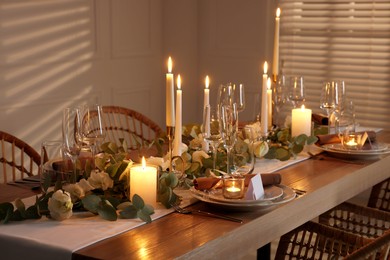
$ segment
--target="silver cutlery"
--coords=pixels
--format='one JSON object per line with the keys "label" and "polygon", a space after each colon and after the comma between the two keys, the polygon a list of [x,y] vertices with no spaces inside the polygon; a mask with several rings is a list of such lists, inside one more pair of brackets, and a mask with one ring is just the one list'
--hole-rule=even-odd
{"label": "silver cutlery", "polygon": [[181,214],[196,214],[211,217],[218,218],[235,222],[239,223],[243,223],[243,220],[220,214],[213,213],[199,210],[191,210],[183,208],[178,205],[174,204],[171,204],[171,205],[175,210],[177,212]]}

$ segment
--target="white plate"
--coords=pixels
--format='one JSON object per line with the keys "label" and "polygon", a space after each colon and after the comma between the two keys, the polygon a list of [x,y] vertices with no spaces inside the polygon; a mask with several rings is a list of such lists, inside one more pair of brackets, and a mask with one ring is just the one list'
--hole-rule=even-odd
{"label": "white plate", "polygon": [[337,151],[348,152],[352,152],[358,154],[368,154],[380,152],[387,150],[389,147],[389,145],[384,143],[373,143],[371,149],[353,150],[345,148],[341,143],[338,143],[334,144],[330,144],[324,145],[327,149],[331,149]]}
{"label": "white plate", "polygon": [[374,145],[373,149],[369,150],[350,150],[342,148],[341,144],[337,143],[338,144],[330,144],[322,145],[321,148],[328,153],[337,157],[340,157],[348,159],[377,159],[379,156],[389,154],[390,152],[389,144],[380,143],[376,144],[372,144]]}
{"label": "white plate", "polygon": [[201,196],[203,196],[207,195],[209,199],[224,203],[245,204],[257,204],[261,202],[272,200],[273,200],[283,195],[283,189],[280,187],[272,185],[273,186],[268,186],[264,188],[264,196],[261,198],[257,200],[246,200],[245,198],[241,199],[228,199],[223,196],[221,188],[215,189],[213,189],[209,191],[202,191],[194,189],[193,190],[192,192],[197,193]]}
{"label": "white plate", "polygon": [[235,203],[230,201],[224,202],[211,199],[207,192],[199,191],[192,187],[190,190],[192,196],[206,203],[232,210],[243,211],[249,211],[254,210],[267,209],[270,207],[288,202],[292,200],[296,197],[296,193],[289,187],[284,185],[275,185],[283,190],[283,194],[279,197],[272,200],[267,200],[247,201],[247,203]]}

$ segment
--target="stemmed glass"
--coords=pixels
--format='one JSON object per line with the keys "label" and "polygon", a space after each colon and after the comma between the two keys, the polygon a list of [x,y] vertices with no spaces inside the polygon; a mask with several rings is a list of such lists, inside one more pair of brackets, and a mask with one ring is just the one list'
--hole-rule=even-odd
{"label": "stemmed glass", "polygon": [[281,109],[283,109],[287,102],[288,96],[288,92],[286,88],[285,75],[281,75],[277,77],[277,80],[272,90],[273,92],[272,94],[274,107],[275,111],[274,112],[276,124],[280,127],[284,122],[286,115],[285,111]]}
{"label": "stemmed glass", "polygon": [[321,94],[320,104],[320,108],[326,111],[328,118],[328,133],[330,133],[330,125],[331,127],[330,120],[330,116],[331,114],[339,104],[339,99],[338,84],[335,82],[326,82],[323,86]]}
{"label": "stemmed glass", "polygon": [[217,152],[218,147],[222,141],[222,137],[221,126],[220,121],[218,115],[218,110],[212,109],[211,105],[206,105],[204,109],[203,123],[202,128],[202,132],[203,136],[207,142],[208,142],[212,149],[213,155],[213,172],[216,168]]}
{"label": "stemmed glass", "polygon": [[304,86],[303,77],[301,76],[291,76],[289,82],[289,93],[288,97],[289,99],[292,103],[294,107],[295,108],[304,101],[305,101],[305,90]]}
{"label": "stemmed glass", "polygon": [[70,159],[72,163],[73,170],[73,174],[70,179],[71,184],[77,182],[77,175],[76,162],[81,150],[80,139],[80,134],[79,132],[81,124],[80,115],[80,110],[77,108],[65,108],[63,111],[62,127],[63,145],[63,149],[64,155]]}
{"label": "stemmed glass", "polygon": [[94,165],[94,158],[96,153],[96,149],[97,145],[103,141],[105,137],[105,132],[103,124],[103,113],[101,105],[94,105],[90,106],[86,105],[81,109],[80,118],[81,118],[80,137],[82,144],[89,147],[91,151],[91,155],[93,159],[92,162]]}
{"label": "stemmed glass", "polygon": [[227,152],[227,174],[230,175],[231,173],[231,167],[233,166],[233,162],[231,157],[232,153],[231,153],[233,148],[236,141],[238,129],[238,117],[237,104],[233,102],[232,106],[222,105],[220,113],[220,117],[222,136],[225,148]]}
{"label": "stemmed glass", "polygon": [[240,112],[244,111],[245,107],[245,89],[243,84],[239,84],[239,86],[233,85],[233,94],[234,100],[237,105],[237,111]]}

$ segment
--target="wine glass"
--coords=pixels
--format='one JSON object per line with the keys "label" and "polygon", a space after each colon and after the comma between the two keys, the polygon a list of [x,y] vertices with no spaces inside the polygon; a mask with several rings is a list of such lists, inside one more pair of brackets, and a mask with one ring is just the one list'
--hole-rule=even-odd
{"label": "wine glass", "polygon": [[86,105],[82,107],[80,115],[81,126],[80,129],[80,139],[83,145],[89,147],[93,159],[92,162],[94,165],[94,159],[96,152],[96,147],[104,140],[105,136],[105,132],[103,124],[103,113],[101,105]]}
{"label": "wine glass", "polygon": [[80,112],[79,108],[66,108],[63,110],[62,127],[63,145],[63,149],[64,155],[70,159],[72,163],[73,170],[73,174],[70,179],[71,184],[77,182],[77,175],[76,162],[81,150],[81,146],[79,141],[80,139],[80,134],[79,132],[81,124],[80,116]]}
{"label": "wine glass", "polygon": [[222,137],[221,126],[218,115],[218,110],[214,109],[209,105],[206,105],[204,109],[203,123],[202,128],[202,132],[203,136],[207,142],[208,142],[212,149],[213,157],[213,172],[216,168],[217,152],[218,147],[222,141]]}
{"label": "wine glass", "polygon": [[231,107],[234,102],[234,88],[232,84],[230,83],[229,83],[225,85],[220,85],[217,98],[217,104],[218,104],[220,108],[226,105]]}
{"label": "wine glass", "polygon": [[252,126],[248,125],[243,128],[243,134],[245,139],[248,140],[249,144],[249,156],[248,160],[245,165],[240,166],[236,169],[236,173],[243,175],[251,173],[253,171],[255,163],[254,148],[254,144],[257,136],[258,136],[255,130]]}
{"label": "wine glass", "polygon": [[231,173],[231,168],[233,165],[232,154],[232,150],[236,141],[238,129],[238,117],[237,104],[234,102],[232,106],[224,105],[221,107],[220,116],[221,127],[222,137],[224,144],[224,146],[227,152],[227,174],[230,175]]}
{"label": "wine glass", "polygon": [[331,127],[330,120],[329,121],[331,113],[335,110],[339,103],[339,98],[338,85],[337,83],[333,81],[334,82],[326,82],[323,86],[321,94],[320,103],[320,108],[326,111],[328,118],[328,133],[330,133],[330,125]]}
{"label": "wine glass", "polygon": [[244,84],[239,84],[238,87],[235,85],[233,85],[233,94],[234,100],[237,105],[237,111],[240,112],[244,111],[245,107],[245,91]]}
{"label": "wine glass", "polygon": [[289,92],[288,97],[289,99],[292,103],[294,107],[295,108],[299,106],[304,100],[305,102],[305,92],[303,78],[302,76],[291,76],[289,80]]}
{"label": "wine glass", "polygon": [[273,100],[271,101],[273,102],[275,111],[274,110],[273,115],[275,115],[275,121],[277,126],[282,126],[284,122],[287,115],[285,109],[284,109],[286,105],[288,98],[288,93],[284,75],[279,75],[276,82],[273,86],[272,93]]}

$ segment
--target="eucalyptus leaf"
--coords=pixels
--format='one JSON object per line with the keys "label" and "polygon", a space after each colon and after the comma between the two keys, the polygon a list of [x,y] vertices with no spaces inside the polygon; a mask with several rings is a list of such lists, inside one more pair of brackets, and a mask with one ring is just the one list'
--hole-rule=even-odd
{"label": "eucalyptus leaf", "polygon": [[134,206],[138,209],[142,209],[145,205],[144,201],[138,194],[134,194],[132,198],[132,202]]}
{"label": "eucalyptus leaf", "polygon": [[112,221],[116,221],[118,216],[117,217],[116,209],[109,203],[105,200],[101,200],[98,207],[97,206],[97,211],[100,217],[101,217],[106,220]]}
{"label": "eucalyptus leaf", "polygon": [[300,144],[295,144],[292,148],[293,155],[294,154],[299,154],[304,148],[304,146]]}
{"label": "eucalyptus leaf", "polygon": [[276,158],[277,159],[282,160],[280,161],[285,161],[289,159],[290,158],[290,154],[288,150],[282,147],[278,147],[280,148],[277,148],[275,152]]}
{"label": "eucalyptus leaf", "polygon": [[120,217],[126,219],[133,219],[137,217],[137,215],[138,209],[133,206],[134,205],[130,205],[122,209],[119,213]]}
{"label": "eucalyptus leaf", "polygon": [[9,214],[9,211],[13,212],[14,211],[14,207],[12,203],[6,202],[5,203],[1,203],[0,206],[0,218],[1,220],[5,220],[6,219],[8,214]]}
{"label": "eucalyptus leaf", "polygon": [[34,206],[31,206],[26,209],[25,216],[28,219],[39,219],[41,218],[41,214],[39,213],[38,208],[36,205],[32,205]]}
{"label": "eucalyptus leaf", "polygon": [[120,203],[116,208],[119,210],[123,210],[127,208],[128,207],[132,206],[132,203],[128,201],[127,201]]}
{"label": "eucalyptus leaf", "polygon": [[148,214],[140,210],[137,213],[138,218],[139,218],[145,222],[147,223],[151,223],[152,221],[151,216]]}
{"label": "eucalyptus leaf", "polygon": [[89,195],[88,195],[83,198],[82,197],[82,201],[84,208],[95,214],[98,214],[98,211],[99,203],[102,201],[100,197],[96,195],[91,194]]}
{"label": "eucalyptus leaf", "polygon": [[146,204],[144,208],[142,210],[145,214],[149,214],[150,215],[154,214],[154,208],[150,205]]}
{"label": "eucalyptus leaf", "polygon": [[314,144],[318,141],[318,137],[314,136],[309,136],[307,140],[307,144],[309,145]]}
{"label": "eucalyptus leaf", "polygon": [[302,134],[298,136],[297,136],[295,140],[296,143],[300,145],[304,145],[305,144],[307,139],[307,135],[306,134]]}

